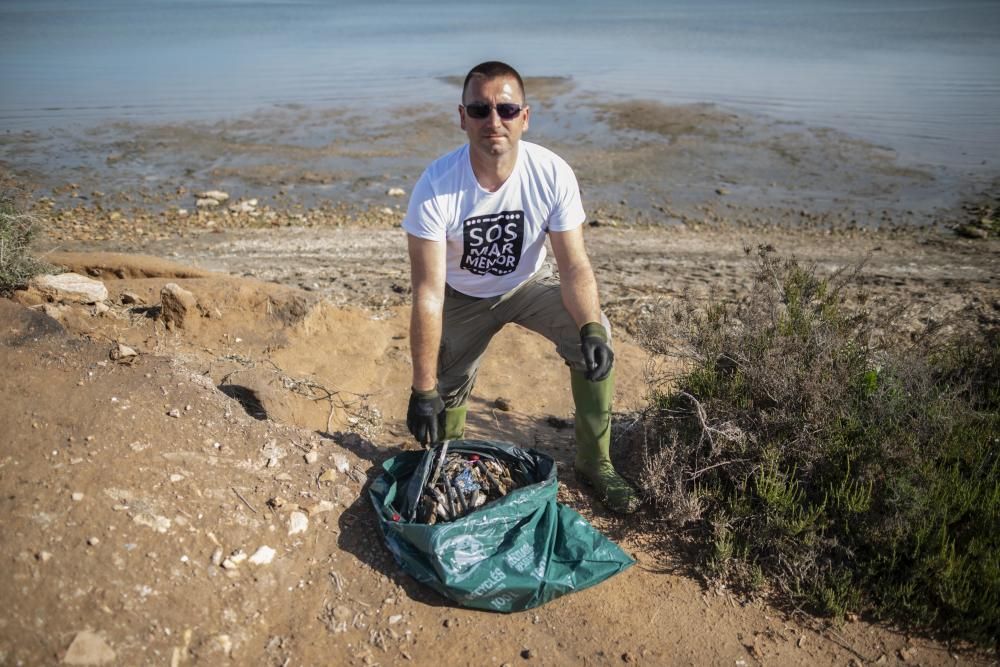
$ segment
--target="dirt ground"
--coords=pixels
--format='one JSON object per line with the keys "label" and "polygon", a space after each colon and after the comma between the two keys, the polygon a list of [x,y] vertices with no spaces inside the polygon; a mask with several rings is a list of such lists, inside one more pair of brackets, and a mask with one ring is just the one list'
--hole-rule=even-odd
{"label": "dirt ground", "polygon": [[[29,159],[23,169],[5,172],[9,182],[32,182],[33,209],[47,221],[36,249],[48,262],[102,281],[110,294],[100,305],[48,301],[30,290],[0,301],[0,491],[0,600],[0,664],[243,665],[712,665],[995,664],[997,658],[852,617],[842,626],[739,596],[699,578],[678,536],[665,534],[649,507],[626,519],[607,514],[572,474],[572,407],[565,367],[543,339],[519,329],[504,330],[488,352],[472,402],[469,435],[509,441],[550,454],[560,467],[560,501],[577,510],[636,559],[637,565],[597,586],[510,616],[462,609],[402,575],[381,541],[365,489],[391,455],[414,447],[403,424],[409,382],[408,273],[398,200],[381,192],[393,179],[374,179],[373,200],[347,198],[335,204],[289,204],[279,197],[240,212],[194,210],[191,183],[152,190],[93,192],[85,182],[32,180]],[[885,332],[905,344],[929,326],[995,326],[1000,318],[1000,240],[960,238],[941,225],[906,224],[905,205],[863,204],[867,188],[887,200],[934,178],[893,164],[879,150],[836,141],[847,163],[824,181],[815,173],[764,197],[770,183],[715,181],[684,202],[644,188],[641,205],[614,190],[596,207],[585,236],[616,339],[616,409],[624,413],[644,407],[648,357],[635,340],[637,321],[657,302],[736,300],[752,288],[755,249],[766,246],[829,272],[864,262],[863,279],[878,308],[900,312]],[[698,107],[664,125],[644,107],[599,104],[593,114],[625,133],[652,133],[666,138],[652,163],[689,159],[705,173],[720,173],[711,155],[735,135],[743,137],[729,164],[790,150],[789,135],[738,129],[739,120]],[[197,302],[182,322],[167,328],[160,293],[169,282],[189,291]],[[632,146],[628,134],[585,170],[581,183],[602,182]],[[815,132],[797,152],[798,164],[817,162],[830,149]],[[807,193],[834,192],[851,180],[858,189],[843,208]],[[223,563],[238,551],[252,556],[264,545],[276,551],[270,564]],[[910,214],[949,222],[965,213],[927,206]],[[862,208],[868,221],[888,214],[890,223],[871,230],[851,219]],[[306,513],[308,528],[292,532],[293,512]],[[851,159],[868,166],[870,179],[851,171]],[[137,353],[117,360],[121,344]]]}

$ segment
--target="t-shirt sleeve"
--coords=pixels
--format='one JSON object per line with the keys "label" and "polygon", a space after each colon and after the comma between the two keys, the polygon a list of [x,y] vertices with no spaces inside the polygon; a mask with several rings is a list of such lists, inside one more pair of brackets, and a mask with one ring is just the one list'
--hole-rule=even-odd
{"label": "t-shirt sleeve", "polygon": [[563,160],[557,158],[555,173],[556,177],[555,182],[555,204],[549,217],[548,224],[548,231],[559,232],[568,231],[582,225],[586,218],[581,199],[578,183],[572,168]]}
{"label": "t-shirt sleeve", "polygon": [[439,203],[435,196],[428,174],[426,170],[416,184],[410,198],[406,215],[403,220],[402,225],[403,229],[413,236],[424,239],[438,241],[446,241],[446,224],[439,208]]}

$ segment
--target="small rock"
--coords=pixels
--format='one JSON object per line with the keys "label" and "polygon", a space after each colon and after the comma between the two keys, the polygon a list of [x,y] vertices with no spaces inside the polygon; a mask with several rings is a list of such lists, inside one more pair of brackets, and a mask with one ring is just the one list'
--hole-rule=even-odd
{"label": "small rock", "polygon": [[350,469],[350,464],[346,456],[342,454],[334,454],[333,459],[334,465],[337,471],[345,475]]}
{"label": "small rock", "polygon": [[403,620],[403,615],[397,614],[398,615],[393,615],[388,618],[388,624],[392,625],[396,624]]}
{"label": "small rock", "polygon": [[514,409],[510,400],[504,397],[498,397],[494,402],[494,407],[502,411],[508,412]]}
{"label": "small rock", "polygon": [[635,654],[630,651],[627,651],[621,655],[622,661],[626,663],[633,663],[637,662],[637,658]]}
{"label": "small rock", "polygon": [[194,194],[197,200],[214,200],[217,204],[227,201],[230,197],[228,193],[218,190],[210,190]]}
{"label": "small rock", "polygon": [[720,196],[725,196],[729,194],[729,192],[726,188],[720,187],[715,189],[716,194]]}
{"label": "small rock", "polygon": [[123,291],[120,296],[120,301],[122,305],[143,305],[144,301],[142,298],[133,292],[129,291]]}
{"label": "small rock", "polygon": [[43,563],[47,563],[52,557],[52,553],[43,550],[36,554],[36,559]]}
{"label": "small rock", "polygon": [[167,283],[162,289],[160,294],[161,306],[160,316],[166,325],[168,329],[181,328],[190,328],[196,322],[199,315],[197,298],[189,291],[174,283]]}
{"label": "small rock", "polygon": [[115,661],[117,656],[115,652],[100,635],[88,630],[84,630],[77,633],[62,660],[63,664],[74,665],[99,665]]}
{"label": "small rock", "polygon": [[249,557],[249,562],[254,565],[263,565],[270,564],[273,560],[276,553],[275,549],[265,545],[258,548],[258,549],[253,555]]}
{"label": "small rock", "polygon": [[305,532],[308,528],[309,522],[308,517],[304,512],[298,511],[294,511],[290,514],[288,536]]}
{"label": "small rock", "polygon": [[109,355],[112,360],[119,361],[129,360],[138,356],[138,352],[132,348],[118,342],[111,350]]}
{"label": "small rock", "polygon": [[317,481],[322,482],[335,482],[337,474],[336,470],[331,468],[326,470],[318,477]]}
{"label": "small rock", "polygon": [[321,500],[316,503],[305,507],[305,511],[311,516],[322,513],[333,511],[336,506],[333,502],[326,500]]}
{"label": "small rock", "polygon": [[900,660],[904,662],[910,662],[914,661],[915,657],[915,649],[911,647],[907,647],[898,650],[898,655]]}
{"label": "small rock", "polygon": [[888,660],[887,655],[884,653],[880,655],[878,659],[876,659],[875,664],[886,664]]}
{"label": "small rock", "polygon": [[180,474],[174,473],[169,476],[169,480],[173,483],[175,483],[185,480],[184,476]]}
{"label": "small rock", "polygon": [[536,657],[536,652],[529,648],[524,648],[520,653],[520,655],[523,659],[528,660]]}
{"label": "small rock", "polygon": [[314,464],[318,461],[319,457],[319,453],[313,450],[308,452],[303,456],[307,464]]}
{"label": "small rock", "polygon": [[386,193],[389,196],[405,196],[406,192],[403,188],[394,187],[388,189]]}
{"label": "small rock", "polygon": [[235,569],[243,562],[247,560],[248,555],[241,549],[235,551],[228,557],[222,561],[222,566],[224,569],[231,570]]}
{"label": "small rock", "polygon": [[217,547],[213,552],[210,559],[212,564],[216,566],[222,565],[223,559],[223,551],[221,547]]}
{"label": "small rock", "polygon": [[108,298],[108,291],[103,282],[74,273],[65,273],[57,275],[42,275],[34,277],[29,284],[30,288],[39,293],[45,298],[52,301],[70,302],[88,304],[92,304],[104,301]]}
{"label": "small rock", "polygon": [[293,479],[291,475],[285,471],[274,476],[274,481],[285,482],[289,482]]}
{"label": "small rock", "polygon": [[176,408],[173,408],[167,412],[167,416],[174,418],[180,418],[181,414],[180,410]]}
{"label": "small rock", "polygon": [[91,546],[95,546],[99,544],[100,540],[97,536],[93,536],[87,539],[87,544]]}
{"label": "small rock", "polygon": [[83,500],[84,496],[85,495],[81,492],[73,492],[71,496],[72,500],[76,502],[79,502]]}
{"label": "small rock", "polygon": [[221,203],[213,199],[206,198],[204,199],[198,199],[196,202],[196,208],[201,209],[209,209],[218,207]]}
{"label": "small rock", "polygon": [[110,312],[110,307],[103,302],[98,302],[94,304],[94,308],[93,313],[96,317]]}

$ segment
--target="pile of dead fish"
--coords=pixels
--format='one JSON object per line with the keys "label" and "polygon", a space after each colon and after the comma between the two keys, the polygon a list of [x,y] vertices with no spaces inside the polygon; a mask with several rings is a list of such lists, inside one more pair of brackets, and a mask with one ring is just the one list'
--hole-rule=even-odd
{"label": "pile of dead fish", "polygon": [[448,452],[446,444],[441,449],[418,505],[415,518],[418,523],[433,524],[440,521],[450,521],[462,517],[487,503],[502,497],[511,491],[530,482],[526,470],[513,469],[500,460],[485,455]]}

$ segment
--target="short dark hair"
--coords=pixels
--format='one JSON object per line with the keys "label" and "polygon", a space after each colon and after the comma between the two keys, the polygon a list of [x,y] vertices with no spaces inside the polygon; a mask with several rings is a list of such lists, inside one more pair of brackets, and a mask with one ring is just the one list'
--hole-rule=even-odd
{"label": "short dark hair", "polygon": [[488,61],[479,64],[472,68],[467,75],[464,81],[462,91],[462,101],[464,102],[465,93],[469,85],[471,79],[475,76],[482,76],[488,79],[493,79],[507,76],[514,78],[517,82],[522,96],[522,100],[525,101],[525,90],[522,78],[518,72],[511,66],[503,62],[497,61]]}

